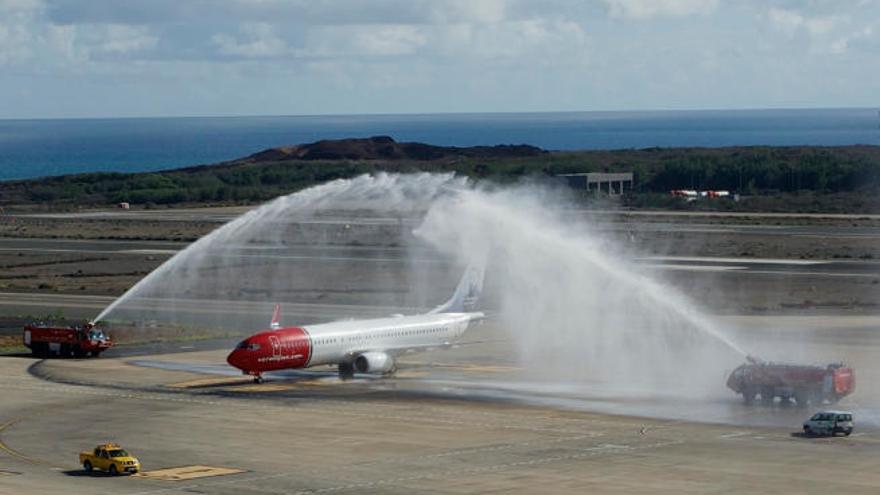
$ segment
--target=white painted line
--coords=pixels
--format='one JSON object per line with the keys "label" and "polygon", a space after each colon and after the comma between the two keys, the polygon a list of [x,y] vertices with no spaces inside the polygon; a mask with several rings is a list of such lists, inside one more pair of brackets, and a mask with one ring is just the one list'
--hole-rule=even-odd
{"label": "white painted line", "polygon": [[654,257],[640,258],[645,260],[660,261],[700,262],[731,263],[762,264],[810,265],[816,265],[827,264],[829,261],[817,260],[785,259],[771,258],[745,258],[723,257],[698,257],[676,256],[656,256]]}
{"label": "white painted line", "polygon": [[120,253],[131,254],[147,254],[145,255],[154,254],[176,254],[181,250],[167,249],[128,249],[119,251]]}
{"label": "white painted line", "polygon": [[694,271],[707,271],[711,272],[718,271],[723,271],[744,270],[748,267],[740,266],[703,265],[692,265],[670,264],[650,264],[648,265],[642,265],[648,268],[667,270]]}
{"label": "white painted line", "polygon": [[735,438],[749,435],[752,432],[747,431],[745,432],[739,432],[724,434],[719,436],[719,438],[725,438],[727,439],[731,438]]}

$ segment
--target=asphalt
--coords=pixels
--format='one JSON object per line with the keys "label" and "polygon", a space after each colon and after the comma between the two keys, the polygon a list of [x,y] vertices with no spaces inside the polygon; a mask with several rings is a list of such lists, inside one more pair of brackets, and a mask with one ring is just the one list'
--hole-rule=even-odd
{"label": "asphalt", "polygon": [[[110,492],[119,494],[458,493],[875,493],[880,485],[880,432],[858,407],[877,398],[872,376],[861,377],[859,393],[838,406],[855,409],[857,429],[851,437],[807,438],[798,432],[808,411],[780,404],[755,408],[746,407],[733,395],[711,401],[673,400],[639,402],[604,396],[595,390],[522,383],[524,372],[506,351],[510,343],[489,339],[472,345],[405,357],[397,377],[339,381],[332,369],[280,374],[256,385],[222,364],[226,349],[194,349],[140,356],[136,348],[94,360],[39,360],[9,357],[0,360],[0,493],[83,493]],[[147,476],[114,478],[80,471],[76,453],[110,439],[139,456]],[[814,333],[874,326],[878,321],[826,318],[814,321],[809,330]],[[857,344],[865,363],[877,359],[877,341]],[[796,339],[804,322],[788,322],[781,338]],[[748,330],[759,322],[746,318],[729,322]],[[474,337],[495,337],[492,327],[479,327]],[[846,339],[836,339],[834,346],[852,346]]]}
{"label": "asphalt", "polygon": [[[725,373],[718,372],[717,388],[702,396],[660,395],[636,388],[618,391],[590,381],[536,373],[518,360],[516,341],[492,320],[468,334],[468,343],[446,350],[408,355],[401,359],[401,371],[392,378],[361,377],[342,383],[331,368],[269,375],[266,383],[256,385],[223,363],[235,338],[119,345],[98,359],[37,359],[21,356],[0,356],[0,494],[113,492],[118,494],[459,493],[877,493],[880,482],[880,350],[880,318],[863,308],[846,314],[809,310],[788,314],[730,314],[714,318],[729,335],[749,351],[765,352],[768,359],[844,360],[857,370],[857,390],[836,406],[854,411],[857,431],[851,437],[807,438],[800,434],[800,424],[810,412],[782,402],[750,408],[724,386]],[[821,261],[733,258],[656,257],[633,260],[643,266],[694,279],[704,272],[720,279],[737,278],[758,299],[779,293],[789,277],[821,288],[846,281],[842,294],[863,293],[877,274],[878,264],[870,261]],[[396,248],[336,248],[324,246],[288,246],[270,249],[248,247],[243,254],[324,267],[337,261],[397,266],[412,253]],[[0,250],[45,253],[75,252],[170,256],[186,245],[173,242],[0,239]],[[228,319],[238,315],[268,316],[273,302],[251,299],[147,297],[131,302],[133,310],[147,312],[173,304],[176,311]],[[0,313],[63,307],[66,315],[92,317],[112,301],[112,296],[0,293]],[[81,472],[76,453],[105,441],[116,441],[141,458],[147,476],[117,478]],[[420,308],[357,303],[350,301],[284,303],[285,316],[300,321],[386,315]],[[872,229],[790,225],[777,228],[706,224],[678,227],[770,233],[771,237],[853,235],[871,239],[880,234]],[[140,214],[148,218],[206,219],[203,211]],[[217,223],[241,211],[212,212]],[[443,262],[424,251],[422,259],[441,268]],[[117,211],[109,218],[121,218],[137,212]]]}

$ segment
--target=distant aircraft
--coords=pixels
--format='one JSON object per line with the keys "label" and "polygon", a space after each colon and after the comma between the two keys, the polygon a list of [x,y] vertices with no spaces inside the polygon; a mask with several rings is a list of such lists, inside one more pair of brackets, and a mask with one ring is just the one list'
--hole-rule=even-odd
{"label": "distant aircraft", "polygon": [[337,365],[340,378],[344,380],[353,378],[355,372],[389,376],[397,371],[397,356],[407,351],[424,350],[450,346],[465,332],[471,322],[484,318],[484,313],[475,310],[482,290],[484,271],[482,267],[469,266],[463,275],[453,295],[448,301],[425,314],[374,319],[342,321],[301,327],[280,327],[280,307],[276,305],[269,329],[255,334],[239,343],[226,359],[230,365],[253,377],[255,382],[261,383],[263,373],[285,369],[300,369],[320,365]]}

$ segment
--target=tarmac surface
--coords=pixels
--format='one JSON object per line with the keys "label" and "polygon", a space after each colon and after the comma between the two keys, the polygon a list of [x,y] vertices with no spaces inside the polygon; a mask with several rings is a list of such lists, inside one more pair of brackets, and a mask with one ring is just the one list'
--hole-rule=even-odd
{"label": "tarmac surface", "polygon": [[[864,425],[856,411],[857,430],[851,437],[807,438],[797,432],[809,412],[780,404],[756,408],[743,406],[733,395],[707,408],[693,402],[664,402],[668,411],[701,416],[690,419],[653,419],[638,414],[640,403],[608,399],[591,392],[555,389],[546,385],[527,388],[513,385],[527,375],[504,352],[506,343],[492,339],[471,345],[405,357],[395,378],[360,378],[342,383],[332,369],[278,374],[258,385],[222,364],[227,349],[205,350],[191,348],[142,357],[135,347],[95,360],[36,360],[22,356],[0,359],[0,493],[233,494],[302,493],[559,493],[568,492],[625,493],[875,493],[880,485],[880,429]],[[141,458],[144,475],[118,478],[81,472],[76,453],[112,439]],[[840,321],[840,328],[862,328],[877,321]],[[602,403],[613,404],[619,414],[601,414]],[[864,358],[876,360],[878,348],[874,342]],[[477,329],[475,337],[493,337],[491,330]],[[857,395],[862,400],[877,392],[869,387]],[[202,343],[209,349],[218,343]]]}
{"label": "tarmac surface", "polygon": [[[787,403],[748,407],[723,385],[726,375],[719,373],[717,391],[702,397],[672,397],[639,390],[617,390],[586,380],[539,376],[516,360],[516,343],[492,319],[467,334],[463,346],[403,356],[399,374],[389,378],[363,377],[341,382],[332,368],[276,373],[258,385],[225,364],[225,356],[237,339],[171,341],[117,346],[98,359],[40,359],[0,355],[0,494],[56,493],[173,494],[399,493],[878,493],[880,482],[880,317],[874,315],[879,264],[871,260],[815,260],[704,256],[647,256],[631,261],[700,294],[711,284],[719,298],[741,298],[744,304],[766,304],[747,313],[717,309],[713,317],[733,340],[767,358],[825,363],[843,359],[857,370],[857,390],[834,407],[854,411],[857,431],[850,437],[808,438],[799,433],[801,424],[812,412]],[[392,274],[420,263],[456,282],[447,262],[426,251],[409,251],[401,247],[293,246],[243,246],[238,255],[265,259],[270,268],[282,265],[319,271],[338,265]],[[0,238],[0,252],[53,256],[106,256],[121,264],[147,256],[166,259],[186,246],[186,242]],[[779,216],[786,226],[713,224],[714,215],[698,215],[687,224],[651,222],[639,228],[691,233],[730,232],[783,242],[793,236],[821,239],[846,237],[871,242],[880,236],[877,227],[787,223],[804,215]],[[353,286],[351,294],[328,293],[327,299],[311,300],[311,293],[295,291],[283,305],[285,322],[303,323],[422,310],[392,298],[365,298],[373,287]],[[143,298],[130,302],[129,310],[144,312],[171,305],[180,313],[266,320],[274,303],[256,292],[237,298]],[[92,318],[115,299],[113,295],[0,291],[0,315],[61,308],[68,317]],[[106,441],[116,441],[139,457],[146,471],[139,476],[115,477],[82,472],[76,454]],[[62,218],[124,218],[136,214],[146,219],[223,222],[242,211],[86,212]],[[372,218],[346,221],[394,225],[397,219]],[[760,302],[772,299],[797,303],[792,307]],[[859,215],[845,220],[878,219]]]}

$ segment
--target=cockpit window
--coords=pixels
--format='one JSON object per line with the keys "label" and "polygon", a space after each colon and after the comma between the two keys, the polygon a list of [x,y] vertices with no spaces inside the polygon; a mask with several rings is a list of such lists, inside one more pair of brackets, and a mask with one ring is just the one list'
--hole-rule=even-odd
{"label": "cockpit window", "polygon": [[250,343],[246,341],[243,341],[236,346],[236,349],[255,350],[259,350],[260,348],[260,344]]}

